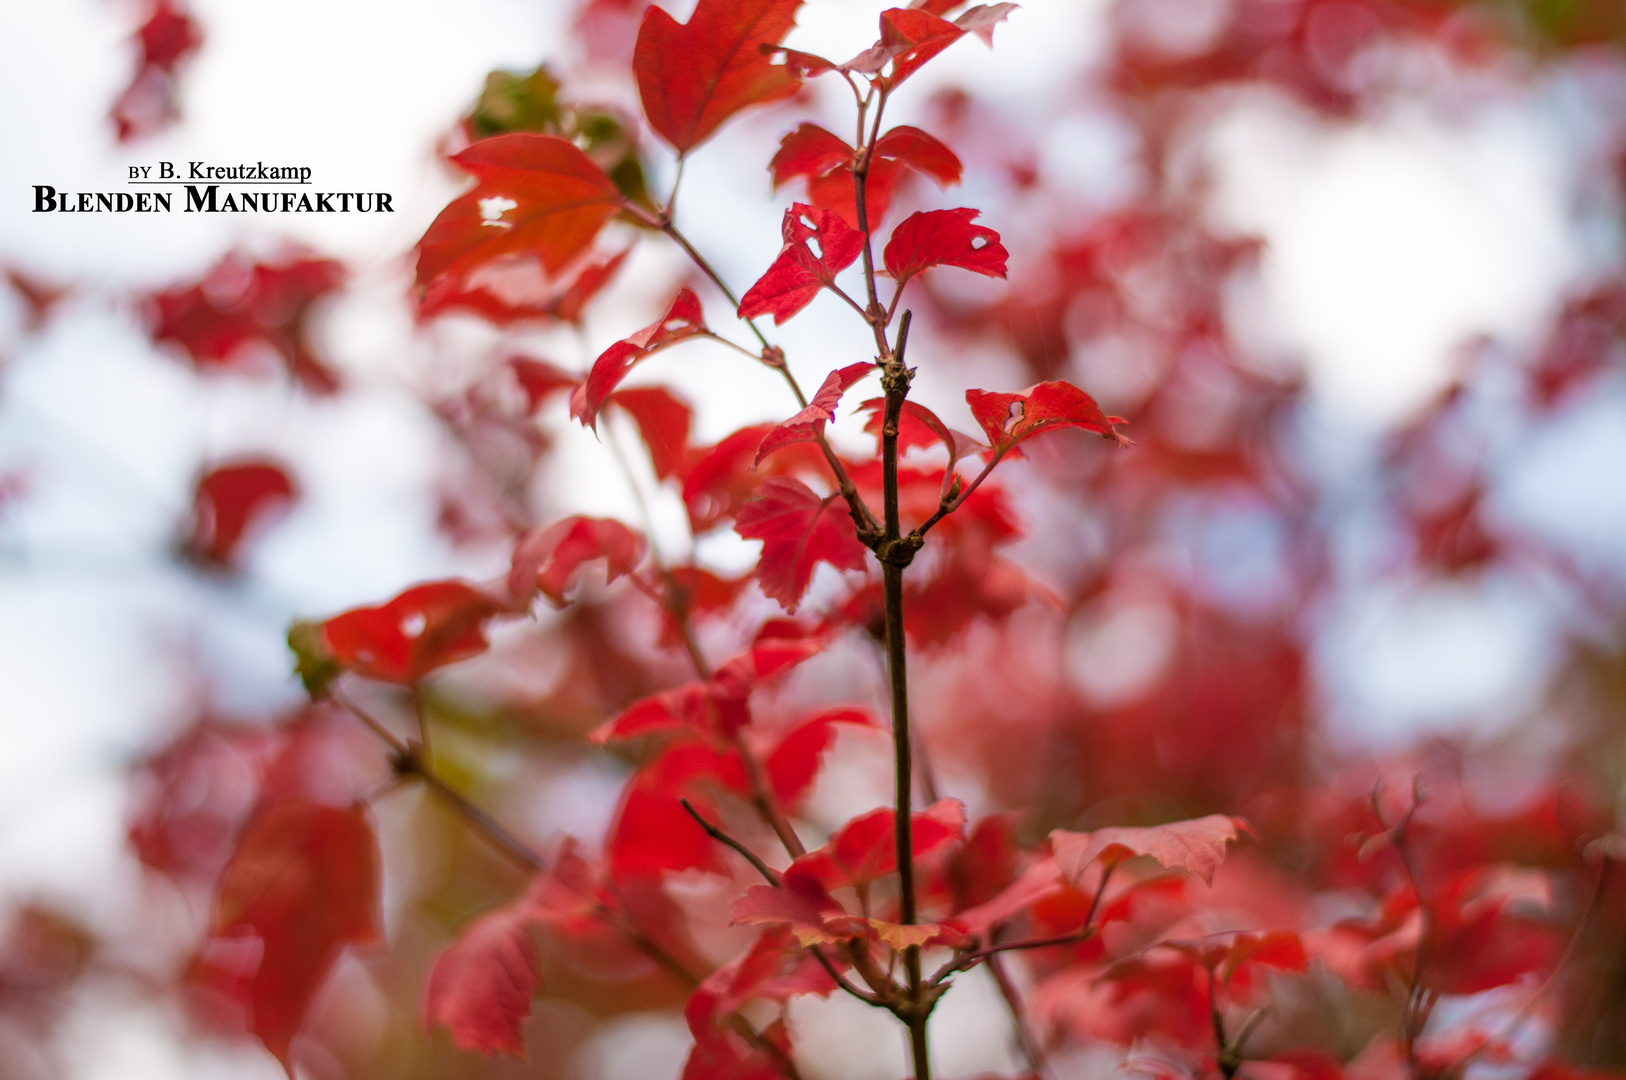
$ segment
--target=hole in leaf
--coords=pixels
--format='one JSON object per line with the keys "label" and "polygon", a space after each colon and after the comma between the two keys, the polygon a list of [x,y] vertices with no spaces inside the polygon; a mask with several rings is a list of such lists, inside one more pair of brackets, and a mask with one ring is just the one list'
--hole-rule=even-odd
{"label": "hole in leaf", "polygon": [[427,618],[422,612],[410,614],[402,620],[400,624],[401,630],[405,637],[416,639],[426,630]]}
{"label": "hole in leaf", "polygon": [[987,246],[988,242],[988,238],[981,236],[975,236],[970,243],[973,250],[979,250]]}
{"label": "hole in leaf", "polygon": [[483,221],[487,223],[497,223],[507,211],[518,206],[517,202],[502,196],[494,196],[480,200],[478,205]]}

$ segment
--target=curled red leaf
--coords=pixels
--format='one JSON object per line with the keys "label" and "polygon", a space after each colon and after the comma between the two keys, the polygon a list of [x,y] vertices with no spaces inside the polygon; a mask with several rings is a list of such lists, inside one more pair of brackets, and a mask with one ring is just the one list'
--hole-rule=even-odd
{"label": "curled red leaf", "polygon": [[1130,440],[1115,429],[1125,422],[1122,418],[1106,415],[1088,394],[1069,383],[1058,381],[1041,383],[1022,393],[999,393],[976,389],[966,391],[965,398],[975,418],[988,438],[990,450],[997,455],[1012,452],[1023,441],[1046,430],[1073,426],[1094,432],[1123,446],[1130,444]]}
{"label": "curled red leaf", "polygon": [[483,625],[504,608],[495,598],[461,581],[449,580],[413,586],[382,606],[356,608],[328,619],[322,626],[322,639],[330,656],[339,666],[369,678],[402,684],[415,682],[436,668],[477,655],[487,648]]}
{"label": "curled red leaf", "polygon": [[1187,871],[1198,875],[1211,884],[1215,872],[1223,862],[1228,844],[1250,828],[1239,818],[1215,814],[1201,818],[1145,828],[1111,827],[1084,833],[1055,830],[1051,835],[1056,861],[1066,879],[1075,884],[1089,865],[1100,858],[1113,859],[1147,855],[1167,869]]}
{"label": "curled red leaf", "polygon": [[[793,864],[794,871],[820,883],[826,889],[866,884],[897,870],[894,828],[895,812],[887,807],[856,817],[841,827],[825,846],[797,858]],[[963,804],[954,799],[942,799],[912,817],[911,841],[914,857],[919,858],[951,841],[963,838],[966,821]]]}
{"label": "curled red leaf", "polygon": [[517,599],[527,600],[538,590],[556,606],[564,606],[566,592],[576,579],[583,564],[600,559],[605,560],[608,582],[632,572],[644,556],[645,544],[643,537],[617,520],[574,516],[524,534],[515,544],[508,582],[510,591]]}
{"label": "curled red leaf", "polygon": [[753,463],[753,469],[775,451],[794,443],[818,441],[825,424],[832,419],[842,396],[849,388],[878,369],[873,363],[861,362],[830,372],[807,406],[792,417],[773,428],[764,436]]}
{"label": "curled red leaf", "polygon": [[606,349],[597,359],[586,380],[571,396],[570,416],[589,428],[595,428],[597,416],[609,394],[616,388],[635,364],[660,349],[683,340],[708,332],[699,298],[687,287],[679,291],[666,312],[660,319]]}

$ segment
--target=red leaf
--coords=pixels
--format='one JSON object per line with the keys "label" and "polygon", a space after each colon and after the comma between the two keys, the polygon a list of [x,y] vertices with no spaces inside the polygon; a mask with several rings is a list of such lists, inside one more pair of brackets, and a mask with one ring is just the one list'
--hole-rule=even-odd
{"label": "red leaf", "polygon": [[877,139],[872,150],[872,159],[888,159],[895,160],[931,177],[941,188],[959,183],[964,167],[957,155],[937,138],[916,127],[903,125],[889,130]]}
{"label": "red leaf", "polygon": [[[807,181],[809,202],[814,206],[836,212],[853,229],[859,228],[853,177],[854,150],[840,138],[816,125],[806,122],[785,136],[770,166],[775,188],[798,175]],[[963,166],[951,150],[934,137],[917,128],[902,125],[885,133],[874,143],[865,188],[866,213],[873,231],[885,217],[904,165],[930,176],[942,187],[959,181]]]}
{"label": "red leaf", "polygon": [[499,257],[520,254],[534,255],[548,273],[559,273],[587,249],[601,228],[621,208],[621,195],[612,180],[573,143],[559,137],[527,133],[506,133],[475,143],[451,159],[476,177],[476,186],[443,209],[419,242],[416,282],[421,290],[454,287],[473,271]]}
{"label": "red leaf", "polygon": [[147,866],[183,881],[213,883],[230,856],[233,838],[256,801],[265,764],[276,748],[276,734],[266,728],[229,726],[207,719],[197,723],[141,765],[135,805],[128,836],[138,858]]}
{"label": "red leaf", "polygon": [[801,442],[816,442],[822,433],[825,423],[832,419],[842,396],[849,388],[878,369],[872,362],[861,362],[829,373],[807,406],[792,417],[770,430],[763,439],[753,463],[753,469],[775,451],[785,446]]}
{"label": "red leaf", "polygon": [[606,848],[611,877],[618,883],[640,878],[659,878],[664,872],[694,868],[726,874],[725,848],[713,841],[680,805],[685,797],[712,820],[717,820],[714,795],[725,790],[744,796],[749,790],[743,766],[733,751],[719,751],[697,741],[665,746],[661,754],[635,774],[625,790]]}
{"label": "red leaf", "polygon": [[853,936],[857,920],[835,901],[817,878],[793,867],[784,875],[780,886],[754,886],[733,903],[732,922],[737,925],[783,926],[803,945],[835,943]]}
{"label": "red leaf", "polygon": [[658,479],[665,480],[675,474],[686,456],[694,412],[688,404],[664,387],[629,388],[617,392],[609,399],[632,415],[650,455],[652,468]]}
{"label": "red leaf", "polygon": [[612,738],[632,738],[658,731],[686,728],[702,736],[731,740],[738,731],[750,722],[748,699],[753,690],[763,682],[823,650],[825,642],[820,638],[769,639],[723,662],[709,682],[692,682],[635,702],[615,718],[590,734],[589,739],[600,744]]}
{"label": "red leaf", "polygon": [[597,415],[607,397],[619,384],[637,362],[667,346],[707,332],[700,302],[691,289],[681,289],[664,315],[655,322],[613,345],[598,357],[586,380],[573,394],[570,407],[571,417],[578,420],[586,427],[595,428]]}
{"label": "red leaf", "polygon": [[363,803],[340,808],[303,800],[287,800],[263,807],[245,828],[222,876],[210,931],[212,940],[255,936],[263,946],[257,966],[237,987],[248,1010],[250,1029],[286,1065],[288,1045],[301,1026],[309,1004],[345,944],[364,944],[378,939],[380,880],[378,851],[369,813]]}
{"label": "red leaf", "polygon": [[825,463],[819,450],[810,446],[791,447],[764,464],[760,474],[752,466],[754,455],[773,424],[762,424],[742,429],[726,437],[712,447],[696,449],[681,471],[683,499],[688,512],[691,528],[698,535],[708,532],[735,515],[756,492],[766,475],[781,475],[807,470],[823,474]]}
{"label": "red leaf", "polygon": [[343,667],[371,679],[405,684],[414,682],[436,668],[479,654],[488,647],[482,628],[487,620],[504,608],[490,596],[460,581],[441,581],[414,586],[382,606],[357,608],[332,617],[323,625],[323,639],[333,659]]}
{"label": "red leaf", "polygon": [[1075,885],[1086,868],[1098,858],[1116,859],[1135,856],[1149,856],[1167,869],[1187,871],[1198,875],[1211,884],[1215,872],[1224,860],[1227,844],[1238,838],[1239,831],[1248,831],[1247,823],[1238,818],[1215,814],[1201,818],[1146,828],[1110,827],[1083,834],[1058,829],[1050,833],[1056,859],[1066,880]]}
{"label": "red leaf", "polygon": [[526,357],[515,357],[508,360],[507,364],[527,398],[526,415],[533,415],[552,394],[564,389],[572,388],[579,382],[577,378],[548,363]]}
{"label": "red leaf", "polygon": [[772,477],[763,482],[758,496],[739,509],[734,530],[743,538],[764,541],[757,574],[763,593],[779,602],[787,611],[794,612],[806,591],[817,563],[823,561],[839,569],[858,570],[866,567],[866,548],[859,542],[850,515],[839,493],[821,498],[801,482],[789,477]]}
{"label": "red leaf", "polygon": [[981,212],[970,208],[916,212],[895,228],[882,256],[887,270],[900,283],[930,267],[944,265],[962,268],[990,277],[1005,277],[1008,254],[994,230],[971,223]]}
{"label": "red leaf", "polygon": [[306,389],[320,393],[333,392],[339,385],[337,377],[317,356],[309,339],[309,318],[317,302],[338,289],[345,279],[342,264],[332,260],[304,257],[296,252],[276,261],[253,263],[234,253],[224,256],[199,282],[170,288],[147,298],[148,322],[154,342],[178,344],[198,369],[246,367],[265,353],[275,356]]}
{"label": "red leaf", "polygon": [[708,532],[733,516],[755,491],[760,479],[751,473],[751,464],[756,450],[773,425],[763,424],[742,429],[727,436],[712,447],[700,449],[686,466],[682,480],[682,494],[692,531],[697,535]]}
{"label": "red leaf", "polygon": [[1020,394],[997,393],[976,389],[966,391],[965,397],[974,417],[988,437],[991,451],[997,454],[1007,453],[1031,436],[1053,428],[1075,427],[1094,432],[1123,446],[1131,442],[1114,428],[1124,419],[1105,415],[1092,397],[1065,381],[1041,383]]}
{"label": "red leaf", "polygon": [[[964,433],[951,429],[929,409],[913,401],[905,399],[899,418],[898,448],[901,454],[912,448],[928,446],[940,441],[948,450],[950,457],[948,469],[952,473],[956,461],[961,457],[988,448]],[[879,448],[884,420],[885,398],[872,398],[861,403],[857,409],[870,414],[863,429],[876,436]]]}
{"label": "red leaf", "polygon": [[197,50],[203,39],[199,26],[179,5],[166,0],[159,0],[151,6],[151,15],[134,36],[140,50],[139,66],[131,82],[116,101],[111,113],[120,143],[155,133],[178,118],[176,74],[181,62]]}
{"label": "red leaf", "polygon": [[746,953],[709,976],[702,985],[717,995],[716,1007],[721,1013],[734,1012],[752,1000],[764,1000],[782,1004],[795,996],[810,994],[823,997],[837,989],[837,984],[813,956],[796,942],[791,934],[783,930],[770,929],[764,932]]}
{"label": "red leaf", "polygon": [[599,559],[605,559],[607,580],[612,582],[622,575],[631,573],[642,559],[645,545],[642,537],[617,520],[574,516],[524,534],[515,544],[508,582],[510,591],[518,599],[527,600],[538,590],[557,606],[564,606],[566,592],[575,580],[583,564]]}
{"label": "red leaf", "polygon": [[293,481],[278,463],[268,460],[250,460],[219,466],[198,480],[194,496],[188,550],[195,558],[221,566],[233,566],[240,546],[250,534],[288,506],[297,495]]}
{"label": "red leaf", "polygon": [[[740,318],[747,319],[771,313],[777,325],[782,323],[808,305],[822,287],[833,286],[837,274],[857,259],[863,247],[863,234],[851,227],[835,212],[796,202],[785,214],[782,225],[784,244],[778,258],[742,298],[738,313]],[[808,241],[817,242],[818,252],[814,252]]]}
{"label": "red leaf", "polygon": [[822,176],[841,166],[847,166],[850,181],[850,169],[854,155],[853,148],[838,136],[815,124],[804,122],[782,138],[780,146],[769,166],[775,189],[795,177],[813,178]]}
{"label": "red leaf", "polygon": [[1064,884],[1054,859],[1043,859],[1031,866],[1019,877],[996,895],[956,915],[952,922],[973,936],[984,936],[995,926],[1030,908],[1035,904],[1062,891]]}
{"label": "red leaf", "polygon": [[626,249],[608,258],[585,262],[562,288],[534,258],[499,259],[471,275],[473,280],[463,285],[454,279],[444,279],[438,287],[426,291],[416,309],[420,320],[462,310],[479,316],[494,325],[506,327],[558,319],[579,327],[585,307],[612,279],[631,251]]}
{"label": "red leaf", "polygon": [[820,767],[821,759],[836,735],[835,724],[875,726],[876,722],[870,713],[861,709],[846,707],[828,710],[805,720],[781,738],[763,764],[777,803],[788,810],[793,810],[812,785]]}
{"label": "red leaf", "polygon": [[502,906],[476,920],[435,960],[426,984],[423,1017],[425,1028],[443,1024],[460,1048],[487,1054],[503,1052],[526,1061],[522,1024],[530,1016],[531,1002],[540,984],[540,958],[528,927],[528,907],[523,901]]}
{"label": "red leaf", "polygon": [[[828,889],[866,884],[897,870],[894,829],[895,812],[887,807],[858,816],[841,827],[825,846],[795,859],[792,868]],[[912,815],[911,845],[917,859],[948,842],[963,837],[965,823],[964,807],[957,799],[942,799],[925,810]]]}
{"label": "red leaf", "polygon": [[634,49],[633,67],[645,113],[652,128],[682,154],[708,138],[723,122],[746,107],[788,97],[800,87],[800,80],[788,66],[774,64],[761,47],[777,45],[793,26],[800,0],[699,0],[688,24],[679,24],[664,10],[651,6],[645,13]]}
{"label": "red leaf", "polygon": [[[1008,2],[971,8],[951,23],[926,8],[890,9],[880,15],[881,40],[839,69],[865,74],[894,87],[966,33],[974,33],[991,46],[993,27],[1006,18],[1017,6]],[[879,75],[890,61],[892,70],[884,77]]]}
{"label": "red leaf", "polygon": [[1021,851],[1016,832],[1017,813],[1003,812],[984,817],[971,832],[965,844],[955,853],[945,872],[953,892],[956,910],[969,908],[993,899],[1010,886],[1016,878]]}

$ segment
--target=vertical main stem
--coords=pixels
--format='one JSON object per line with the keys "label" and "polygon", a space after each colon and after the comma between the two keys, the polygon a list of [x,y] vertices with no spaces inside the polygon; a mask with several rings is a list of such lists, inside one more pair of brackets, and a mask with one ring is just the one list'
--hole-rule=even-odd
{"label": "vertical main stem", "polygon": [[[889,678],[891,686],[895,771],[895,847],[900,883],[900,923],[910,925],[917,921],[917,900],[912,852],[912,765],[903,610],[903,574],[910,552],[900,548],[901,534],[898,483],[898,437],[901,412],[910,381],[903,359],[910,316],[905,312],[896,352],[886,360],[882,383],[886,394],[882,430],[884,532],[878,551],[882,565]],[[904,1018],[909,1029],[915,1080],[931,1080],[927,1030],[931,1004],[923,990],[919,946],[904,949],[908,1008]]]}

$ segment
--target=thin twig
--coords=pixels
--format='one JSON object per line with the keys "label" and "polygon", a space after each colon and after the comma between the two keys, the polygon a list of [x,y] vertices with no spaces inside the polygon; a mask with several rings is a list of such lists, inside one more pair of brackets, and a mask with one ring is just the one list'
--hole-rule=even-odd
{"label": "thin twig", "polygon": [[770,885],[778,888],[781,884],[780,876],[744,844],[718,829],[699,813],[687,798],[680,798],[680,803],[684,809],[706,833],[711,838],[735,851],[748,861]]}

